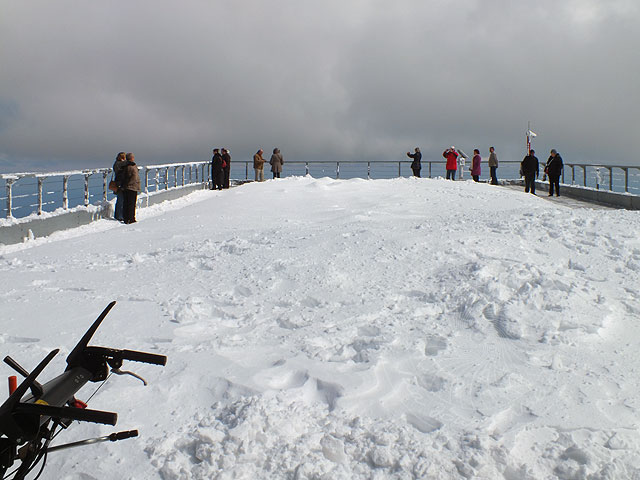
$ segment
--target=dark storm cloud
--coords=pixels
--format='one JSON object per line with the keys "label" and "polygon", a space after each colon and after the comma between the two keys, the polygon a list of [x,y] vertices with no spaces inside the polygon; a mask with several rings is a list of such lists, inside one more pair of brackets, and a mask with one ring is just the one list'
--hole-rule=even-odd
{"label": "dark storm cloud", "polygon": [[42,165],[42,160],[75,167],[110,163],[118,150],[134,151],[141,164],[208,158],[211,146],[229,146],[237,159],[248,158],[258,148],[280,147],[288,159],[399,159],[407,149],[420,145],[427,158],[436,157],[451,143],[468,150],[496,145],[503,160],[522,157],[527,121],[532,121],[538,152],[557,147],[568,161],[628,163],[634,161],[632,140],[640,125],[634,107],[639,103],[637,81],[640,65],[634,50],[640,42],[636,26],[640,11],[636,1],[592,1],[588,0],[523,2],[489,0],[419,1],[237,1],[19,2],[0,0],[0,61],[0,163],[24,161],[19,171]]}

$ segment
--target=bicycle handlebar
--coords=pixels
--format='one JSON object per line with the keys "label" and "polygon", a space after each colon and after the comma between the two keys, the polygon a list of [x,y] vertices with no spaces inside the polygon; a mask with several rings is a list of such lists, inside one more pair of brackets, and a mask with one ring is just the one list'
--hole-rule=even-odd
{"label": "bicycle handlebar", "polygon": [[67,359],[68,366],[67,371],[80,367],[92,373],[90,381],[94,382],[103,380],[107,377],[108,371],[107,364],[113,369],[119,369],[122,365],[124,360],[128,360],[164,366],[167,360],[166,356],[137,351],[113,349],[104,347],[90,346],[86,346],[82,351]]}
{"label": "bicycle handlebar", "polygon": [[[124,360],[128,360],[162,366],[166,365],[167,356],[138,351],[89,346],[89,341],[116,302],[111,302],[94,322],[68,356],[66,371],[42,386],[35,379],[58,352],[58,350],[51,351],[30,374],[9,356],[4,361],[26,378],[0,407],[0,478],[4,478],[4,472],[16,461],[22,461],[14,477],[22,479],[40,461],[47,450],[52,451],[57,447],[49,447],[53,432],[58,427],[67,428],[70,424],[67,420],[73,420],[115,425],[117,421],[117,413],[79,408],[74,394],[89,381],[95,382],[107,379],[108,367],[117,372]],[[103,438],[112,441],[120,440],[137,436],[137,430],[121,432]],[[19,450],[27,452],[19,457],[17,447],[26,443],[26,447]],[[28,389],[33,393],[30,397],[22,398]],[[68,445],[69,446],[92,443],[92,440]]]}
{"label": "bicycle handlebar", "polygon": [[156,365],[165,366],[167,361],[167,357],[165,355],[153,354],[139,351],[125,350],[121,350],[123,359],[128,360]]}
{"label": "bicycle handlebar", "polygon": [[111,425],[117,424],[117,414],[110,412],[71,407],[58,407],[33,403],[22,403],[15,406],[14,413],[27,414],[88,422]]}

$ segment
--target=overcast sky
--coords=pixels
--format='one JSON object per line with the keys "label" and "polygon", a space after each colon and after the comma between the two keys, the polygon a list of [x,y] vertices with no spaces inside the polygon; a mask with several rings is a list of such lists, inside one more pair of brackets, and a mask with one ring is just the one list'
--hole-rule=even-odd
{"label": "overcast sky", "polygon": [[566,162],[639,163],[635,140],[640,131],[640,2],[636,0],[131,0],[88,1],[84,0],[0,0],[0,169],[19,171],[110,166],[118,150],[133,151],[139,164],[209,159],[212,146],[230,147],[234,159],[248,159],[260,146],[267,152],[279,146],[286,160],[358,159],[381,160],[402,158],[407,150],[420,146],[426,158],[439,158],[444,149],[453,144],[469,152],[477,146],[485,158],[492,144],[502,160],[523,158],[528,120],[538,135],[533,145],[544,160],[550,148],[558,148]]}

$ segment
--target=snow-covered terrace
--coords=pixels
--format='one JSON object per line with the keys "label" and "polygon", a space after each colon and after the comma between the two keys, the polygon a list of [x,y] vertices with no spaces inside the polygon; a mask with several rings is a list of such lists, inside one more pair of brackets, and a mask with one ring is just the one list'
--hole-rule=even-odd
{"label": "snow-covered terrace", "polygon": [[[44,478],[90,479],[277,478],[383,478],[626,479],[640,475],[639,388],[637,383],[640,300],[640,219],[637,211],[583,208],[506,187],[435,179],[343,180],[293,177],[214,192],[206,190],[141,210],[136,225],[125,226],[106,219],[21,244],[0,247],[0,278],[5,286],[0,304],[0,346],[29,369],[55,347],[63,350],[41,377],[46,381],[64,368],[64,357],[107,302],[118,302],[96,336],[95,344],[167,354],[167,367],[125,365],[150,381],[148,388],[132,377],[112,377],[91,401],[90,407],[119,412],[119,429],[140,428],[139,439],[50,455]],[[59,437],[61,443],[112,432],[104,427],[88,424],[74,426]],[[84,400],[93,392],[85,386]]]}

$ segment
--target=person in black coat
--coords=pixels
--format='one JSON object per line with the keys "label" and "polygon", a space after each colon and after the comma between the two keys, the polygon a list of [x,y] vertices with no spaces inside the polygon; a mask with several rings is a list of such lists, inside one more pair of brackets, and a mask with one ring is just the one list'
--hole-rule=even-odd
{"label": "person in black coat", "polygon": [[218,148],[213,149],[212,165],[212,188],[213,190],[217,189],[222,190],[223,186],[224,175],[223,162],[223,158],[220,153]]}
{"label": "person in black coat", "polygon": [[549,178],[549,196],[552,196],[554,193],[554,186],[555,188],[556,197],[560,195],[559,184],[559,180],[562,173],[563,167],[563,161],[559,153],[553,148],[550,152],[550,156],[547,163],[547,174]]}
{"label": "person in black coat", "polygon": [[411,168],[415,177],[420,177],[421,165],[421,158],[422,156],[419,148],[417,147],[413,150],[415,151],[414,155],[407,151],[407,156],[413,159],[413,161],[411,165]]}
{"label": "person in black coat", "polygon": [[223,188],[228,189],[230,185],[230,176],[231,160],[231,156],[229,152],[226,148],[222,148],[223,172]]}
{"label": "person in black coat", "polygon": [[119,152],[114,163],[113,168],[114,180],[118,188],[116,192],[116,203],[115,207],[114,218],[122,222],[124,221],[124,190],[122,189],[123,177],[123,170],[126,165],[126,152]]}
{"label": "person in black coat", "polygon": [[135,213],[137,201],[137,196],[141,189],[141,184],[137,165],[135,162],[135,157],[133,153],[126,153],[126,163],[122,171],[122,188],[124,192],[123,221],[126,224],[136,223]]}
{"label": "person in black coat", "polygon": [[534,156],[535,152],[532,148],[527,156],[526,155],[521,163],[521,171],[524,176],[525,188],[525,193],[530,192],[535,195],[535,181],[539,175],[539,161],[535,155]]}

